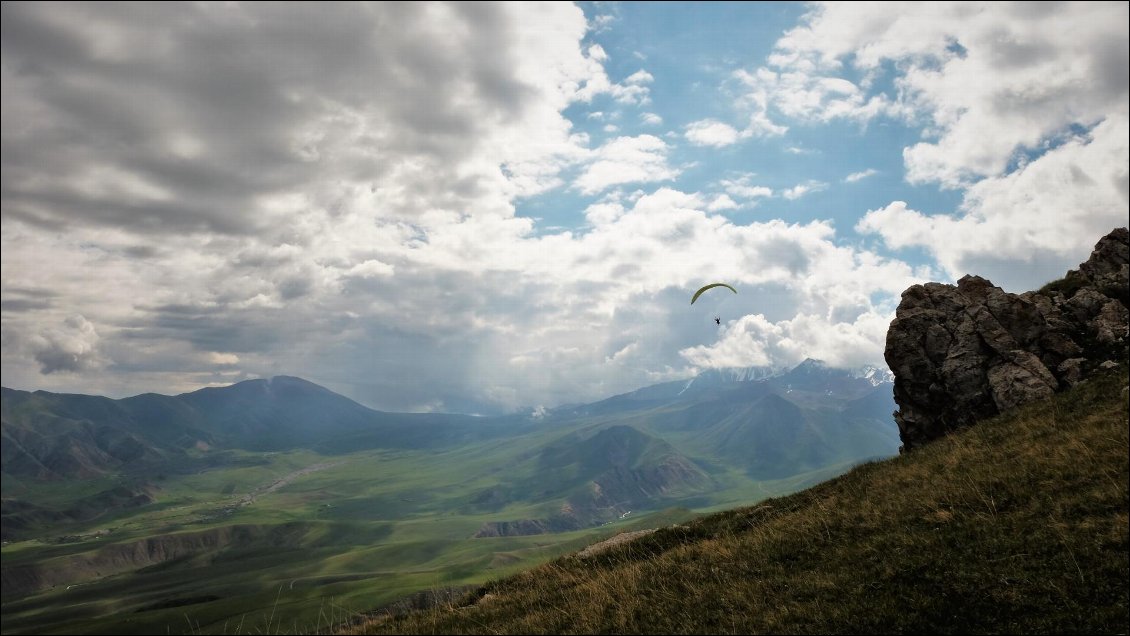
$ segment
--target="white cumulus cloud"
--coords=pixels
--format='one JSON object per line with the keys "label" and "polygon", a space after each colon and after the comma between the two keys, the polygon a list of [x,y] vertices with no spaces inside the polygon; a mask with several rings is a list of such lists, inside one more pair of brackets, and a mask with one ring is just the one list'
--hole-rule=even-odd
{"label": "white cumulus cloud", "polygon": [[573,185],[585,194],[595,194],[615,185],[631,183],[644,183],[669,180],[677,176],[679,171],[668,164],[669,146],[661,139],[652,135],[641,135],[633,137],[619,137],[608,142],[595,150],[593,154],[594,160],[589,163]]}
{"label": "white cumulus cloud", "polygon": [[685,131],[686,138],[694,145],[720,147],[731,145],[739,139],[740,133],[730,125],[714,120],[707,119],[688,124]]}
{"label": "white cumulus cloud", "polygon": [[907,181],[959,190],[963,201],[956,211],[917,211],[899,201],[869,213],[856,229],[881,235],[891,247],[925,247],[953,277],[976,271],[1018,291],[1042,284],[1083,260],[1098,237],[1125,222],[1130,207],[1127,142],[1130,18],[1126,3],[996,4],[954,3],[814,4],[803,23],[780,38],[766,67],[740,73],[750,99],[766,104],[770,115],[809,122],[844,120],[866,122],[881,116],[922,128],[922,140],[903,149]]}
{"label": "white cumulus cloud", "polygon": [[46,374],[65,372],[77,372],[99,368],[105,363],[98,351],[99,336],[93,324],[81,315],[74,315],[65,319],[61,326],[45,327],[31,338],[30,345],[34,358],[40,365],[41,373]]}

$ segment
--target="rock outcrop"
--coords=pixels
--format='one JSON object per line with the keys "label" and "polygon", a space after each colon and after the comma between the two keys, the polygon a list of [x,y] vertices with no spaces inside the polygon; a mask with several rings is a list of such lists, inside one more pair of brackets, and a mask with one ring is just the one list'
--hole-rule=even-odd
{"label": "rock outcrop", "polygon": [[979,276],[966,276],[953,285],[930,283],[909,287],[903,294],[887,336],[885,358],[894,375],[895,416],[904,450],[912,449],[949,432],[1033,400],[1044,398],[1080,381],[1105,362],[1127,363],[1130,271],[1130,231],[1120,227],[1099,241],[1089,259],[1067,275],[1035,292],[1011,295]]}

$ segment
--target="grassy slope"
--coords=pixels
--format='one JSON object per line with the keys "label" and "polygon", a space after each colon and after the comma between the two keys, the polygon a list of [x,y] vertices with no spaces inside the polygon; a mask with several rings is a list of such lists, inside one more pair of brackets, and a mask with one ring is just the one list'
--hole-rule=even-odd
{"label": "grassy slope", "polygon": [[672,526],[585,560],[568,556],[478,589],[454,604],[399,617],[379,616],[353,633],[1125,633],[1129,632],[1128,495],[1127,373],[1122,371],[1087,382],[1046,402],[1030,405],[891,460],[867,464],[803,492]]}
{"label": "grassy slope", "polygon": [[[60,544],[35,540],[9,543],[2,548],[5,568],[36,563],[67,573],[57,586],[23,598],[4,598],[2,633],[113,633],[192,632],[279,631],[305,631],[333,624],[357,611],[389,603],[420,590],[460,584],[474,584],[526,569],[610,535],[633,520],[578,532],[528,537],[470,538],[485,521],[542,517],[552,506],[520,501],[492,510],[469,505],[475,494],[506,476],[528,486],[536,482],[536,465],[522,470],[515,457],[563,435],[561,430],[532,430],[526,437],[487,441],[444,452],[385,450],[327,457],[306,451],[264,454],[235,452],[236,456],[261,462],[159,480],[158,504],[55,531],[80,537]],[[110,571],[81,564],[106,548],[151,537],[226,530],[236,523],[263,539],[146,567],[124,561]],[[758,484],[737,475],[725,498],[748,501],[799,487],[796,479]],[[258,498],[251,506],[233,507],[240,498],[294,471],[316,464],[332,464]],[[96,490],[114,485],[115,479],[99,479]],[[24,484],[43,493],[54,484]],[[284,542],[277,530],[287,523]]]}

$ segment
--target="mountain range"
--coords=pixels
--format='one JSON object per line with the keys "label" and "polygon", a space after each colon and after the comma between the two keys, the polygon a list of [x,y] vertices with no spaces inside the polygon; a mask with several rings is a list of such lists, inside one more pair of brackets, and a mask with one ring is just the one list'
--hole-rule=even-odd
{"label": "mountain range", "polygon": [[[197,616],[215,614],[218,622],[274,601],[246,595],[264,587],[250,580],[308,581],[293,609],[301,617],[317,611],[327,581],[370,602],[390,601],[429,584],[416,579],[422,571],[443,572],[444,581],[479,580],[498,569],[532,565],[582,542],[606,525],[627,523],[654,514],[676,519],[795,491],[847,471],[859,463],[896,454],[899,442],[890,381],[875,369],[839,370],[809,359],[793,369],[716,369],[686,380],[658,384],[591,403],[491,417],[376,411],[301,378],[282,376],[174,395],[145,394],[123,399],[3,388],[0,397],[0,454],[2,461],[3,590],[5,623],[23,628],[120,633],[127,625],[103,615],[142,611],[130,628],[165,630],[168,611],[190,602]],[[72,606],[73,590],[79,584],[90,597]]]}
{"label": "mountain range", "polygon": [[[711,370],[690,379],[658,384],[589,404],[537,411],[526,416],[479,417],[455,414],[382,412],[373,410],[306,380],[285,375],[171,396],[149,393],[123,399],[2,388],[2,469],[5,480],[68,480],[116,472],[141,473],[160,467],[166,470],[199,470],[227,450],[270,452],[303,448],[330,455],[372,448],[440,449],[522,432],[531,427],[568,429],[574,425],[614,425],[608,417],[622,418],[639,435],[666,434],[701,453],[730,457],[754,474],[780,476],[836,461],[889,454],[895,444],[889,372],[874,369],[838,370],[811,359],[785,371],[763,367]],[[787,466],[796,454],[786,447],[804,448],[805,461]]]}

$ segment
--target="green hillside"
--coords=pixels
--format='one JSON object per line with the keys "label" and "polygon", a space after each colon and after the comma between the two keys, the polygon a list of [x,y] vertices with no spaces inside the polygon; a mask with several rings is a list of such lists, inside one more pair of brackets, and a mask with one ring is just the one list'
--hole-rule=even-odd
{"label": "green hillside", "polygon": [[492,418],[375,412],[299,378],[276,377],[175,396],[149,394],[121,400],[4,389],[0,406],[3,459],[2,633],[201,633],[311,631],[430,590],[473,585],[536,566],[628,529],[655,527],[793,492],[842,473],[869,457],[893,455],[898,437],[890,418],[890,387],[832,375],[799,406],[786,399],[798,391],[766,381],[734,382],[708,378],[652,387],[594,404]]}
{"label": "green hillside", "polygon": [[1091,379],[1048,401],[1031,404],[896,458],[862,465],[844,475],[801,492],[670,526],[588,557],[565,556],[528,571],[481,586],[457,600],[412,613],[378,612],[345,633],[954,633],[1127,633],[1130,564],[1127,372],[1123,370]]}

